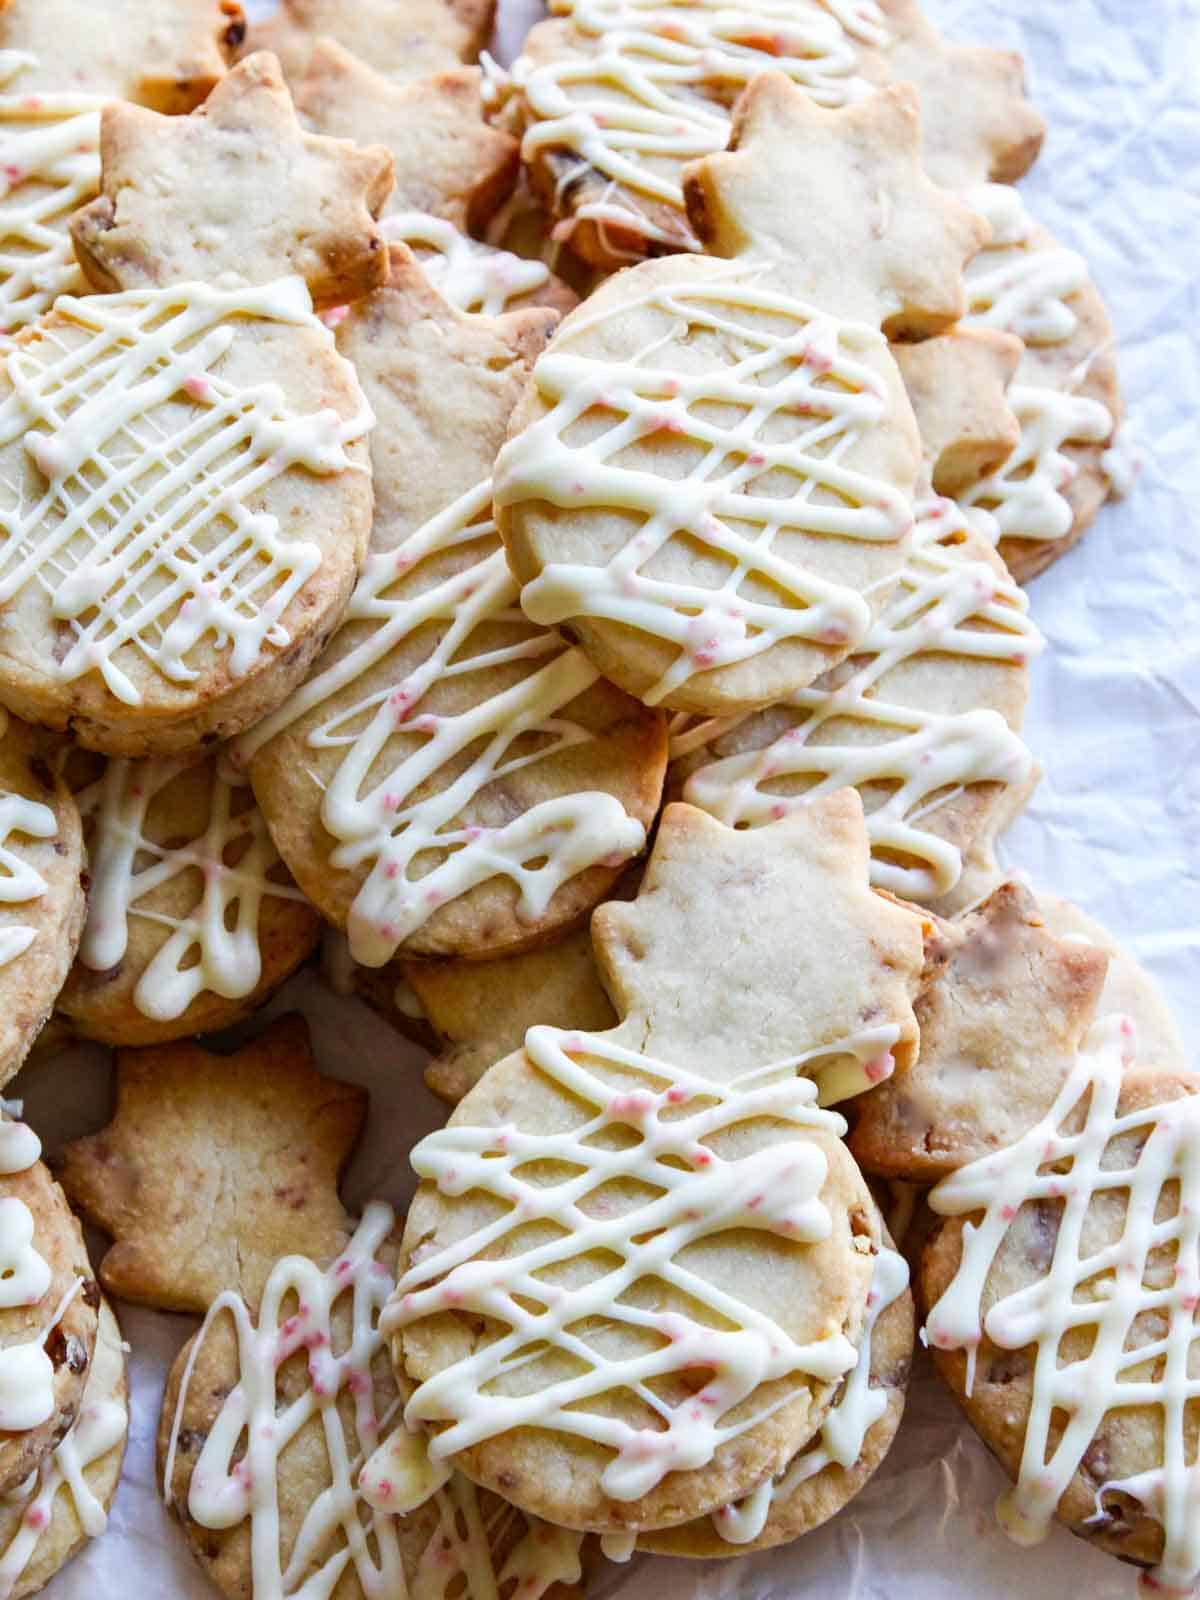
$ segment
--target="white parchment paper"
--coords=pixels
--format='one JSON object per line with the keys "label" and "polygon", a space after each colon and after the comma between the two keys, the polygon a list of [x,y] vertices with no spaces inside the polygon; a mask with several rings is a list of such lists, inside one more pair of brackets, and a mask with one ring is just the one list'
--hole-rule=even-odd
{"label": "white parchment paper", "polygon": [[[1051,123],[1044,155],[1023,187],[1033,213],[1087,257],[1119,330],[1122,379],[1146,458],[1141,480],[1129,501],[1105,508],[1081,546],[1032,585],[1033,610],[1050,648],[1036,664],[1027,736],[1045,771],[1035,800],[1009,836],[1006,859],[1109,925],[1156,972],[1189,1038],[1200,1019],[1200,361],[1200,0],[925,0],[929,13],[955,39],[1020,48],[1028,60],[1031,92]],[[782,1550],[722,1563],[690,1564],[647,1559],[607,1571],[601,1588],[629,1600],[794,1600],[961,1600],[1056,1600],[1084,1592],[1093,1600],[1132,1596],[1135,1574],[1058,1530],[1037,1550],[1020,1550],[998,1532],[991,1509],[1003,1477],[918,1355],[905,1423],[886,1465],[850,1509],[814,1535]],[[132,1353],[133,1425],[125,1472],[108,1533],[50,1583],[50,1600],[200,1600],[211,1592],[158,1501],[153,1478],[153,1442],[166,1367],[195,1325],[190,1319],[118,1307]],[[403,1206],[412,1188],[405,1157],[413,1141],[442,1121],[444,1112],[420,1084],[419,1054],[358,1003],[330,996],[309,972],[292,981],[270,1010],[301,1009],[309,1017],[322,1069],[365,1084],[373,1095],[369,1128],[349,1174],[346,1199],[354,1207],[376,1194]],[[107,1053],[85,1048],[25,1071],[13,1086],[48,1150],[107,1121],[111,1094]],[[509,59],[538,0],[519,0],[504,12],[500,52]]]}

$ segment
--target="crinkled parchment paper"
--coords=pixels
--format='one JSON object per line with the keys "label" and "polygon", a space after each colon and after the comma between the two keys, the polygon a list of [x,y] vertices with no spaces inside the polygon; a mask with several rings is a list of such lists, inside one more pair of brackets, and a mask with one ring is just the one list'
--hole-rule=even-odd
{"label": "crinkled parchment paper", "polygon": [[[1085,255],[1110,305],[1119,336],[1122,378],[1146,459],[1131,499],[1104,509],[1082,546],[1032,585],[1033,610],[1050,646],[1036,665],[1027,736],[1045,771],[1039,791],[1007,841],[1006,860],[1108,924],[1148,963],[1167,991],[1188,1037],[1200,1021],[1200,837],[1200,354],[1200,0],[925,0],[930,13],[954,38],[1020,48],[1028,60],[1031,92],[1051,123],[1043,158],[1023,187],[1034,214]],[[1008,1599],[1055,1600],[1080,1592],[1099,1600],[1133,1595],[1135,1574],[1058,1531],[1033,1551],[1009,1544],[991,1517],[1002,1475],[941,1390],[923,1358],[918,1359],[905,1425],[884,1468],[848,1511],[808,1539],[768,1554],[699,1565],[648,1559],[605,1572],[603,1588],[628,1600],[727,1600]],[[158,1502],[153,1480],[153,1442],[165,1369],[194,1326],[191,1319],[117,1307],[132,1351],[133,1428],[125,1475],[108,1532],[50,1584],[51,1599],[199,1600],[210,1592]],[[363,1007],[331,996],[304,973],[274,1002],[273,1011],[299,1006],[310,1019],[322,1068],[366,1084],[373,1095],[369,1130],[349,1174],[348,1199],[355,1206],[376,1193],[402,1205],[412,1189],[405,1158],[412,1141],[441,1122],[444,1113],[420,1085],[419,1055]],[[105,1052],[82,1050],[26,1071],[14,1086],[48,1149],[107,1120],[110,1090]],[[537,0],[508,10],[500,47],[509,60]]]}

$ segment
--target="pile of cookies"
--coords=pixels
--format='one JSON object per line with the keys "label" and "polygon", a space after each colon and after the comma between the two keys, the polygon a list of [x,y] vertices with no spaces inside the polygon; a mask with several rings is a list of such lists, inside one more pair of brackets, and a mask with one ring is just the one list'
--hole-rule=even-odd
{"label": "pile of cookies", "polygon": [[[0,1122],[0,1598],[33,1594],[107,1521],[129,1427],[124,1347],[110,1297],[203,1318],[171,1369],[159,1427],[160,1486],[200,1566],[229,1599],[567,1596],[637,1552],[712,1559],[796,1541],[853,1501],[897,1436],[917,1334],[1012,1481],[999,1515],[1017,1540],[1040,1539],[1054,1518],[1183,1595],[1200,1580],[1200,1086],[1152,980],[1084,913],[1003,873],[993,848],[1038,778],[1019,730],[1039,636],[1022,585],[1068,549],[1130,476],[1108,317],[1082,260],[1029,217],[1016,187],[1043,139],[1015,56],[946,42],[909,0],[558,0],[507,73],[483,53],[493,18],[485,0],[291,0],[249,25],[235,0],[0,0],[0,814],[0,1083],[78,1038],[116,1047],[114,1118],[48,1167],[13,1101]],[[319,946],[323,973],[428,1048],[427,1086],[454,1107],[444,1128],[394,1156],[420,1180],[406,1219],[379,1200],[348,1216],[338,1183],[369,1113],[365,1091],[321,1074],[296,1015],[224,1042]],[[78,1216],[113,1240],[93,1274]]]}

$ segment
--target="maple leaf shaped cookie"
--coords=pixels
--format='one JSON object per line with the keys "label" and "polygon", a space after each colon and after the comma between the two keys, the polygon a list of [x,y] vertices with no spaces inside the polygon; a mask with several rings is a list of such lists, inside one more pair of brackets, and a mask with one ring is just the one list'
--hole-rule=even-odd
{"label": "maple leaf shaped cookie", "polygon": [[733,150],[688,167],[684,182],[698,226],[717,256],[645,262],[609,281],[568,318],[537,364],[496,467],[500,525],[529,617],[568,627],[604,674],[651,704],[719,716],[755,708],[801,689],[861,645],[907,552],[920,459],[913,414],[878,324],[935,331],[963,310],[961,266],[986,235],[985,224],[921,173],[915,93],[893,87],[843,111],[823,111],[781,73],[756,77],[735,110]]}
{"label": "maple leaf shaped cookie", "polygon": [[1108,966],[1108,954],[1096,946],[1058,938],[1046,927],[1031,892],[1010,881],[996,890],[982,906],[958,920],[942,924],[931,951],[933,978],[916,1003],[922,1046],[915,1066],[901,1071],[858,1102],[850,1146],[865,1169],[887,1176],[926,1182],[1015,1141],[1046,1112],[1059,1092],[1098,1008]]}
{"label": "maple leaf shaped cookie", "polygon": [[1046,121],[1024,97],[1022,57],[1013,52],[955,44],[943,37],[924,15],[917,0],[877,0],[884,24],[878,43],[868,42],[858,56],[858,70],[873,83],[904,82],[913,85],[921,96],[923,165],[935,182],[955,190],[987,181],[1012,183],[1030,169],[1040,153]]}
{"label": "maple leaf shaped cookie", "polygon": [[307,1027],[301,1017],[289,1014],[231,1055],[217,1056],[188,1041],[117,1053],[117,1111],[107,1129],[65,1146],[60,1181],[85,1216],[112,1236],[114,1243],[101,1264],[100,1279],[110,1293],[144,1305],[202,1313],[223,1290],[234,1290],[255,1304],[277,1256],[307,1249],[331,1259],[351,1231],[337,1194],[338,1181],[366,1114],[366,1091],[320,1075],[313,1064]]}
{"label": "maple leaf shaped cookie", "polygon": [[404,1233],[408,1266],[386,1317],[397,1361],[418,1385],[407,1414],[432,1432],[430,1451],[529,1511],[578,1528],[630,1532],[688,1519],[735,1499],[781,1467],[819,1426],[859,1336],[878,1233],[876,1213],[839,1137],[843,1120],[815,1105],[817,1093],[852,1093],[916,1047],[911,1002],[922,964],[922,919],[869,891],[861,806],[845,790],[768,829],[737,833],[685,806],[668,807],[636,902],[603,906],[592,918],[598,959],[623,1022],[603,1034],[533,1027],[523,1049],[488,1070],[451,1116],[412,1156],[422,1182]]}
{"label": "maple leaf shaped cookie", "polygon": [[350,6],[342,0],[282,0],[273,16],[251,26],[248,43],[250,49],[269,49],[277,54],[290,81],[298,82],[309,63],[312,50],[323,36],[334,40],[394,82],[408,82],[425,78],[462,62],[475,61],[491,30],[495,0],[357,0]]}
{"label": "maple leaf shaped cookie", "polygon": [[316,303],[345,301],[367,292],[386,279],[385,254],[375,222],[392,186],[392,158],[382,146],[362,147],[304,132],[273,58],[263,53],[244,60],[192,116],[165,121],[140,107],[120,104],[107,107],[102,117],[102,194],[75,217],[71,231],[82,267],[93,285],[100,290],[134,289],[192,279],[213,283],[265,283],[294,272],[305,278]]}

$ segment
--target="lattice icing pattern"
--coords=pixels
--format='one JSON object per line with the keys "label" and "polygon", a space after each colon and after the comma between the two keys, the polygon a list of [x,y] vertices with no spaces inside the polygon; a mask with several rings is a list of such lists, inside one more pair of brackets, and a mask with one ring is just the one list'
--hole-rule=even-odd
{"label": "lattice icing pattern", "polygon": [[[795,533],[877,544],[900,541],[912,526],[912,508],[899,490],[844,463],[845,455],[887,415],[889,401],[882,378],[865,358],[884,347],[879,331],[826,315],[761,282],[766,269],[760,264],[734,265],[697,280],[663,283],[571,327],[573,338],[601,323],[652,308],[681,330],[719,336],[733,353],[726,365],[699,372],[673,370],[659,354],[665,336],[625,362],[597,358],[554,346],[536,362],[534,380],[549,410],[506,444],[497,465],[497,502],[542,501],[581,513],[619,508],[641,524],[604,566],[551,561],[520,593],[526,614],[550,626],[581,616],[623,624],[674,646],[675,659],[643,699],[657,705],[699,672],[752,659],[787,638],[843,645],[865,639],[872,612],[862,593],[798,565],[780,547],[781,536]],[[681,481],[622,459],[623,452],[657,434],[690,443],[700,458]],[[726,573],[717,587],[650,572],[656,557],[683,541],[697,547]],[[755,492],[756,481],[771,473],[791,479],[791,493]],[[584,441],[570,435],[585,415],[604,424]],[[750,580],[783,597],[770,604],[745,591]]]}
{"label": "lattice icing pattern", "polygon": [[[179,1018],[204,991],[239,1000],[253,993],[261,980],[260,911],[265,897],[303,901],[290,881],[278,882],[282,864],[259,808],[251,801],[246,781],[215,764],[191,769],[207,793],[207,823],[198,835],[181,843],[166,826],[150,828],[150,810],[187,768],[186,762],[166,759],[143,761],[109,760],[101,776],[77,796],[82,815],[91,822],[89,912],[77,958],[90,970],[104,972],[116,967],[127,954],[132,924],[142,921],[164,929],[163,939],[133,988],[133,1004],[146,1016],[162,1021]],[[195,886],[185,915],[172,915],[149,902],[159,889],[183,883]]]}
{"label": "lattice icing pattern", "polygon": [[[589,730],[562,713],[600,677],[584,655],[553,633],[530,625],[516,604],[517,589],[490,516],[492,486],[486,481],[455,502],[391,552],[372,554],[352,596],[346,623],[367,625],[367,634],[236,745],[239,760],[246,761],[278,732],[350,688],[418,630],[435,626],[438,639],[411,674],[346,704],[340,702],[306,734],[310,749],[339,751],[339,764],[321,799],[321,821],[338,844],[330,857],[336,868],[370,868],[349,912],[348,927],[352,955],[365,965],[379,966],[443,904],[500,875],[518,887],[520,915],[538,917],[564,882],[599,862],[616,864],[641,850],[645,830],[611,794],[590,790],[540,801],[499,828],[463,824],[461,815],[487,786],[593,738]],[[481,685],[459,711],[436,716],[424,703],[438,684],[474,677],[483,686],[492,668],[520,666],[518,678],[491,695]],[[440,862],[418,876],[415,867],[431,851],[446,852]],[[504,639],[480,643],[476,635],[499,628]],[[463,550],[474,552],[467,563],[454,558]]]}
{"label": "lattice icing pattern", "polygon": [[[185,1366],[165,1460],[165,1493],[170,1500],[181,1426],[197,1355],[214,1322],[227,1315],[236,1331],[239,1376],[208,1433],[188,1483],[186,1512],[199,1526],[223,1531],[249,1520],[252,1593],[263,1600],[314,1600],[332,1593],[344,1573],[353,1572],[363,1595],[416,1595],[441,1600],[458,1591],[465,1576],[474,1595],[514,1574],[526,1580],[521,1593],[535,1600],[556,1582],[579,1577],[578,1537],[539,1540],[540,1524],[533,1524],[511,1552],[502,1575],[494,1573],[489,1535],[502,1511],[482,1512],[475,1489],[457,1476],[434,1489],[439,1524],[410,1581],[406,1580],[400,1516],[378,1509],[361,1491],[359,1472],[398,1418],[399,1398],[385,1405],[373,1370],[385,1352],[378,1314],[395,1286],[391,1270],[380,1256],[395,1221],[391,1207],[373,1201],[340,1258],[325,1270],[302,1256],[285,1257],[271,1270],[256,1321],[238,1295],[226,1291],[211,1307]],[[280,1464],[302,1428],[320,1426],[331,1482],[308,1506],[288,1553],[280,1546]],[[290,1359],[303,1353],[308,1362],[309,1384],[286,1405],[278,1394],[278,1373]],[[341,1342],[334,1322],[341,1306],[351,1312],[350,1340]]]}
{"label": "lattice icing pattern", "polygon": [[775,1504],[785,1502],[805,1484],[834,1464],[849,1470],[860,1460],[869,1431],[883,1416],[887,1407],[886,1391],[870,1384],[873,1333],[880,1316],[905,1293],[909,1282],[909,1268],[905,1258],[885,1246],[877,1256],[858,1357],[814,1440],[790,1462],[782,1474],[766,1480],[751,1495],[712,1514],[712,1525],[721,1538],[734,1546],[752,1543],[761,1535]]}
{"label": "lattice icing pattern", "polygon": [[[1095,398],[1046,382],[1047,371],[1037,352],[1067,343],[1079,329],[1079,315],[1070,301],[1091,283],[1085,261],[1074,251],[1046,241],[1029,216],[1015,187],[990,183],[970,191],[966,198],[990,222],[992,242],[967,264],[964,274],[968,311],[963,324],[991,328],[1020,336],[1027,350],[1007,399],[1021,426],[1020,442],[1006,463],[960,496],[963,505],[987,508],[995,516],[1002,535],[1043,541],[1061,539],[1071,530],[1075,513],[1063,493],[1076,476],[1078,467],[1063,450],[1066,445],[1104,444],[1113,435],[1114,419],[1108,407]],[[1069,378],[1072,385],[1084,381],[1089,363],[1086,358]]]}
{"label": "lattice icing pattern", "polygon": [[468,313],[497,316],[510,307],[512,303],[545,287],[551,278],[549,267],[543,262],[530,260],[471,238],[448,221],[427,213],[411,211],[389,215],[380,223],[380,231],[387,240],[400,240],[412,250],[426,276],[447,302]]}
{"label": "lattice icing pattern", "polygon": [[[1033,758],[999,711],[989,708],[937,712],[888,699],[888,673],[923,656],[1021,665],[1042,646],[1021,589],[989,563],[964,557],[960,545],[969,526],[952,500],[936,498],[921,503],[909,560],[858,654],[780,706],[784,730],[754,749],[704,762],[700,752],[748,718],[696,720],[677,715],[672,726],[672,757],[693,767],[683,797],[732,827],[762,826],[822,793],[849,785],[865,790],[872,882],[918,902],[953,889],[963,868],[960,848],[937,832],[937,811],[969,785],[982,783],[1019,784],[1031,775]],[[778,784],[793,778],[810,784],[800,794],[782,794]]]}
{"label": "lattice icing pattern", "polygon": [[[117,700],[139,705],[143,695],[121,662],[127,649],[173,684],[188,684],[199,675],[187,657],[204,639],[229,652],[229,670],[239,677],[291,640],[282,616],[322,563],[318,545],[285,536],[275,515],[249,508],[269,485],[294,468],[325,476],[353,468],[345,447],[367,432],[369,411],[345,421],[332,409],[305,415],[289,412],[282,389],[270,382],[241,387],[221,376],[221,363],[246,323],[261,319],[306,327],[328,342],[299,278],[228,293],[197,284],[80,299],[63,296],[35,340],[10,351],[4,363],[12,391],[0,406],[0,447],[20,446],[29,463],[21,477],[0,480],[0,604],[9,604],[31,583],[45,591],[52,618],[69,626],[69,643],[43,666],[64,682],[96,671]],[[171,401],[186,403],[184,416],[172,416]]]}
{"label": "lattice icing pattern", "polygon": [[[16,794],[0,791],[0,905],[19,905],[34,902],[46,894],[48,886],[41,874],[24,858],[15,836],[44,840],[56,839],[59,831],[57,818],[50,807]],[[0,924],[0,969],[8,965],[29,949],[38,934],[36,928],[21,922]]]}
{"label": "lattice icing pattern", "polygon": [[[679,1258],[689,1244],[750,1227],[799,1244],[827,1238],[832,1219],[820,1196],[828,1168],[812,1130],[842,1134],[844,1119],[815,1105],[816,1085],[795,1073],[804,1061],[763,1066],[723,1085],[624,1047],[607,1037],[535,1027],[524,1045],[532,1065],[581,1109],[582,1121],[562,1131],[538,1133],[513,1125],[452,1125],[425,1138],[412,1153],[413,1169],[449,1197],[479,1190],[494,1199],[498,1214],[452,1243],[417,1253],[383,1322],[393,1332],[450,1308],[502,1325],[498,1337],[419,1385],[406,1409],[410,1422],[445,1425],[430,1441],[435,1461],[515,1428],[535,1426],[602,1444],[614,1453],[600,1480],[607,1496],[628,1500],[649,1493],[670,1471],[703,1468],[721,1445],[764,1419],[748,1402],[761,1385],[802,1374],[834,1382],[854,1365],[855,1349],[840,1331],[800,1345],[769,1316],[713,1284]],[[714,1138],[756,1118],[772,1118],[787,1134],[748,1157],[727,1159],[710,1146]],[[549,1349],[570,1359],[572,1370],[521,1395],[504,1391],[502,1380]],[[604,1401],[620,1392],[634,1396],[662,1426],[635,1427]],[[673,1401],[660,1385],[697,1368],[709,1373],[703,1386]],[[626,1180],[638,1197],[628,1208],[607,1204],[599,1191]],[[553,1237],[517,1238],[532,1216],[554,1223]],[[604,1330],[639,1336],[627,1354],[615,1351]],[[648,1300],[636,1292],[646,1282],[656,1285]]]}
{"label": "lattice icing pattern", "polygon": [[[545,62],[520,57],[513,70],[529,125],[522,141],[525,161],[535,161],[542,152],[568,151],[605,185],[598,198],[583,200],[555,233],[565,239],[583,221],[622,229],[671,248],[701,248],[684,215],[680,170],[687,161],[724,150],[728,144],[731,102],[757,72],[783,71],[822,105],[837,106],[868,91],[857,71],[860,46],[885,42],[884,16],[870,0],[759,0],[740,8],[708,0],[678,6],[655,0],[577,0],[555,8],[570,19],[579,51]],[[576,175],[573,166],[558,177],[559,200]],[[667,227],[653,212],[664,205],[678,214]],[[618,256],[622,249],[606,234],[607,247]]]}
{"label": "lattice icing pattern", "polygon": [[61,293],[78,290],[83,285],[66,225],[76,209],[98,192],[100,176],[99,141],[101,98],[67,92],[23,95],[19,92],[20,74],[37,59],[23,52],[0,49],[0,335],[10,335],[37,318]]}
{"label": "lattice icing pattern", "polygon": [[[1153,1586],[1190,1595],[1200,1575],[1200,1525],[1193,1510],[1200,1490],[1200,1464],[1187,1458],[1200,1386],[1196,1373],[1200,1329],[1194,1316],[1200,1292],[1200,1098],[1192,1094],[1122,1112],[1118,1103],[1134,1049],[1134,1024],[1124,1016],[1107,1016],[1095,1025],[1051,1110],[1018,1143],[963,1168],[936,1186],[929,1203],[940,1215],[976,1218],[963,1224],[961,1260],[954,1277],[930,1311],[925,1336],[935,1348],[967,1352],[967,1394],[973,1387],[976,1352],[984,1335],[1001,1350],[1035,1349],[1032,1396],[1017,1484],[1002,1497],[997,1513],[1008,1532],[1021,1543],[1035,1542],[1046,1534],[1055,1509],[1107,1413],[1130,1408],[1151,1408],[1161,1420],[1162,1463],[1135,1476],[1105,1483],[1095,1491],[1098,1514],[1108,1491],[1130,1496],[1163,1527],[1165,1545]],[[989,1276],[1023,1207],[1035,1206],[1057,1218],[1048,1266],[1036,1279],[982,1306]],[[1092,1209],[1122,1196],[1118,1233]]]}

